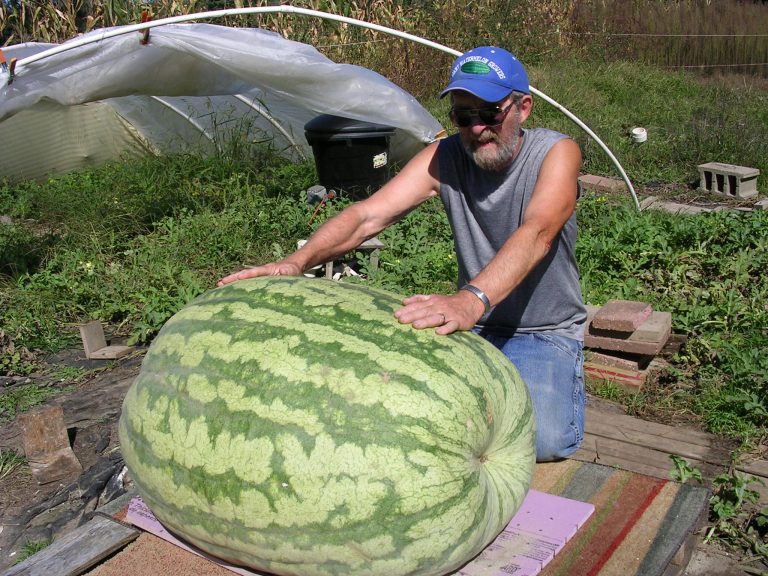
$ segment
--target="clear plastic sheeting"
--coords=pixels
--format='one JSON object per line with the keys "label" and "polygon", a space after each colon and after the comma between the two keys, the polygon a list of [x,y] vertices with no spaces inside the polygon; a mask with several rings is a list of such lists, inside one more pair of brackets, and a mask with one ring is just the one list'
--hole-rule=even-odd
{"label": "clear plastic sheeting", "polygon": [[[159,153],[192,152],[207,154],[260,142],[295,161],[312,156],[304,134],[304,124],[323,113],[395,127],[389,150],[394,162],[405,162],[427,143],[439,137],[443,126],[411,95],[377,73],[359,66],[335,63],[309,45],[292,41],[270,31],[193,23],[165,25],[151,29],[148,44],[142,44],[143,33],[134,32],[83,44],[85,39],[102,37],[110,29],[95,31],[77,39],[79,46],[27,62],[23,60],[55,47],[50,44],[25,44],[3,48],[7,60],[17,59],[15,74],[10,84],[6,72],[0,83],[0,176],[31,176],[29,165],[19,173],[19,166],[32,162],[44,172],[45,157],[30,158],[23,150],[50,149],[65,157],[70,147],[77,158],[58,161],[69,169],[81,159],[83,167],[99,162],[105,140],[132,135],[137,143],[125,145],[127,150],[153,150]],[[114,119],[102,112],[100,122],[45,121],[45,114],[72,117],[69,108],[98,102],[114,110]],[[23,122],[23,110],[36,121]],[[47,146],[35,146],[34,139],[44,140]]]}

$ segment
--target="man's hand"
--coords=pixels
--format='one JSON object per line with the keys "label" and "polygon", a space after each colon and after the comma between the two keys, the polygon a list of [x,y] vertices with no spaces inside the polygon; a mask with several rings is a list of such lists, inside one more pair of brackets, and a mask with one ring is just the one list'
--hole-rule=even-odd
{"label": "man's hand", "polygon": [[395,316],[401,323],[410,324],[416,329],[422,329],[434,327],[437,334],[446,335],[459,330],[471,330],[484,313],[483,303],[471,293],[464,291],[460,291],[451,296],[441,295],[414,295],[403,300],[403,307],[395,312]]}
{"label": "man's hand", "polygon": [[302,270],[296,265],[292,263],[284,261],[270,263],[260,266],[244,269],[238,272],[229,275],[219,280],[216,286],[222,286],[240,280],[262,276],[276,276],[280,275],[291,276],[298,276],[302,274]]}

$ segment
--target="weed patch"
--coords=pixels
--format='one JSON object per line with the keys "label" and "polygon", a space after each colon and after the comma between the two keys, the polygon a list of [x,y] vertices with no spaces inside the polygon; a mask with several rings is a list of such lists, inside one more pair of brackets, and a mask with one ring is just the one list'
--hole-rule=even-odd
{"label": "weed patch", "polygon": [[26,463],[26,459],[21,455],[12,449],[5,448],[5,449],[0,448],[0,480],[11,473],[20,466]]}
{"label": "weed patch", "polygon": [[56,388],[42,387],[34,383],[14,387],[0,392],[0,422],[4,422],[14,419],[18,413],[25,412],[32,408],[41,404],[48,398],[59,392]]}

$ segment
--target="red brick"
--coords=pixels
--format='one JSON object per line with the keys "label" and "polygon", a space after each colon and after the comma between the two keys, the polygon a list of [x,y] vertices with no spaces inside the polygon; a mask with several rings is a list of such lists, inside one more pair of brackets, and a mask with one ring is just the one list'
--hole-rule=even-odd
{"label": "red brick", "polygon": [[622,354],[618,352],[611,354],[590,350],[585,360],[593,364],[599,365],[612,368],[618,368],[626,370],[642,370],[647,368],[654,356],[631,354]]}
{"label": "red brick", "polygon": [[650,304],[644,302],[621,300],[609,300],[605,305],[600,308],[594,316],[591,324],[593,328],[601,330],[609,330],[619,332],[630,333],[636,330],[650,317],[653,310]]}
{"label": "red brick", "polygon": [[654,342],[666,342],[669,338],[671,334],[671,313],[667,312],[661,312],[657,311],[652,313],[648,319],[631,334],[630,339],[635,341]]}
{"label": "red brick", "polygon": [[614,368],[588,362],[585,362],[584,366],[587,377],[612,382],[619,385],[626,390],[635,392],[640,390],[646,382],[647,378],[647,371],[624,370],[620,368]]}

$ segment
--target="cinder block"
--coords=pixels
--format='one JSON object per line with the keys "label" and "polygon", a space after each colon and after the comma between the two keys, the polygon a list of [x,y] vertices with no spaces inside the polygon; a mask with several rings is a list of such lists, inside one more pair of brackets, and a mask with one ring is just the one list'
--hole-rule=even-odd
{"label": "cinder block", "polygon": [[700,188],[708,192],[741,198],[749,198],[758,194],[756,184],[760,171],[755,168],[728,164],[717,162],[710,162],[698,166],[700,178]]}
{"label": "cinder block", "polygon": [[609,300],[606,304],[599,309],[592,319],[592,327],[601,330],[608,330],[627,333],[635,332],[651,315],[653,310],[651,305],[645,302],[621,300]]}

